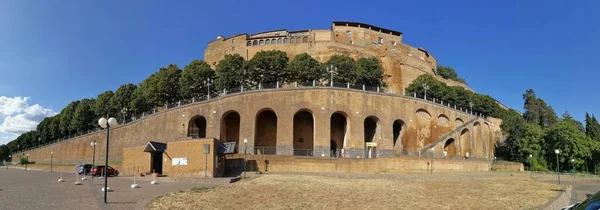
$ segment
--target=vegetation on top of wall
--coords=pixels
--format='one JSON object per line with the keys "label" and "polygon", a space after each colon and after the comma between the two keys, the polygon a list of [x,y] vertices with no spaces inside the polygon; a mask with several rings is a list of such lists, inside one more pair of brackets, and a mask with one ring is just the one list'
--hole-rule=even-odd
{"label": "vegetation on top of wall", "polygon": [[416,94],[422,98],[425,92],[424,85],[428,86],[427,96],[455,104],[459,107],[470,108],[471,101],[473,112],[481,113],[485,115],[502,119],[501,129],[508,136],[504,143],[497,146],[496,156],[503,159],[525,163],[527,169],[540,170],[557,170],[557,157],[553,150],[559,149],[560,153],[558,157],[561,171],[600,173],[600,125],[594,116],[586,113],[585,126],[580,122],[576,120],[566,112],[559,118],[551,106],[547,105],[543,99],[537,97],[534,91],[530,89],[523,94],[524,106],[525,111],[523,115],[512,109],[508,110],[502,109],[492,97],[468,91],[461,87],[449,86],[430,75],[421,75],[409,85],[405,91],[409,94]]}
{"label": "vegetation on top of wall", "polygon": [[218,64],[214,72],[206,62],[199,60],[193,60],[182,69],[173,63],[161,68],[137,85],[131,84],[122,85],[114,92],[110,90],[105,91],[94,98],[78,100],[71,102],[56,116],[45,118],[40,122],[35,130],[24,133],[6,145],[0,145],[0,160],[5,160],[12,152],[28,149],[61,139],[68,138],[92,129],[98,128],[97,121],[100,117],[112,116],[121,121],[128,117],[148,112],[157,107],[198,96],[205,96],[209,88],[212,94],[224,89],[237,88],[243,85],[247,86],[280,82],[301,82],[315,80],[319,82],[328,80],[330,74],[325,67],[332,65],[338,69],[334,74],[334,81],[341,82],[359,83],[374,86],[383,85],[383,69],[376,57],[366,58],[361,58],[357,61],[347,56],[337,55],[325,64],[319,62],[306,53],[300,54],[290,61],[284,51],[261,51],[248,61],[244,60],[239,54],[227,55]]}
{"label": "vegetation on top of wall", "polygon": [[438,65],[436,69],[436,73],[445,79],[448,79],[463,83],[463,84],[467,84],[466,80],[463,78],[458,77],[458,75],[454,69],[450,66],[448,66]]}

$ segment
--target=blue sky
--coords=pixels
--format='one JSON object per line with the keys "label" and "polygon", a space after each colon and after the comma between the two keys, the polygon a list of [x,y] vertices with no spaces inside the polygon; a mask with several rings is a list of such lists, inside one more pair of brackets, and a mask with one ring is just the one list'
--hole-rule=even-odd
{"label": "blue sky", "polygon": [[138,83],[161,67],[173,62],[182,67],[194,59],[202,59],[206,44],[218,35],[228,36],[244,32],[251,33],[276,29],[329,29],[331,21],[338,20],[362,22],[404,32],[403,42],[418,47],[423,47],[431,52],[441,64],[453,66],[468,82],[470,87],[480,93],[488,94],[513,108],[523,110],[522,94],[530,87],[560,114],[568,110],[576,119],[582,120],[585,111],[600,114],[597,79],[600,72],[595,70],[596,52],[600,47],[600,15],[597,11],[600,5],[599,1],[546,1],[542,4],[531,1],[387,1],[213,1],[139,1],[55,0],[51,1],[1,0],[0,5],[0,107],[5,106],[0,112],[0,143],[5,142],[44,117],[58,112],[72,100],[95,96],[108,89],[113,90],[126,83]]}

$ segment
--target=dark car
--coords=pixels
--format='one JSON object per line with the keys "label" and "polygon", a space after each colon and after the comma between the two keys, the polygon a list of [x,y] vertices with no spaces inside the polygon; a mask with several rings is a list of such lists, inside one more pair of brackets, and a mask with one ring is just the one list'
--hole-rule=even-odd
{"label": "dark car", "polygon": [[[100,166],[96,166],[91,169],[90,174],[93,176],[102,176],[104,172],[103,171],[105,166],[103,165],[98,165]],[[113,168],[109,166],[107,168],[107,172],[106,172],[108,176],[117,176],[119,175],[119,171],[118,170]]]}
{"label": "dark car", "polygon": [[77,173],[81,175],[85,172],[86,175],[90,173],[92,166],[91,164],[80,164],[82,165],[77,165],[75,169]]}
{"label": "dark car", "polygon": [[600,191],[590,196],[585,200],[582,202],[565,207],[561,208],[561,210],[596,210],[600,209]]}

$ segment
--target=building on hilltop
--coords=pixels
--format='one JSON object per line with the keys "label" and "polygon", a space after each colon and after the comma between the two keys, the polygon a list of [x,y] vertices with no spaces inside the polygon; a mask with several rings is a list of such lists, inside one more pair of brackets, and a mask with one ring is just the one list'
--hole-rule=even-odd
{"label": "building on hilltop", "polygon": [[290,31],[283,29],[251,34],[244,33],[225,38],[219,35],[216,40],[209,42],[204,54],[204,60],[215,68],[218,62],[228,54],[239,54],[247,60],[251,59],[256,53],[265,50],[280,50],[286,52],[290,59],[301,53],[308,53],[320,62],[327,62],[331,56],[339,54],[347,55],[355,59],[362,57],[377,57],[381,63],[387,76],[383,78],[392,92],[401,93],[414,79],[423,74],[430,74],[449,85],[454,86],[459,86],[469,89],[465,84],[452,80],[444,79],[436,74],[437,61],[428,51],[421,47],[417,48],[402,43],[402,32],[387,29],[363,23],[340,21],[333,21],[330,30],[310,30]]}

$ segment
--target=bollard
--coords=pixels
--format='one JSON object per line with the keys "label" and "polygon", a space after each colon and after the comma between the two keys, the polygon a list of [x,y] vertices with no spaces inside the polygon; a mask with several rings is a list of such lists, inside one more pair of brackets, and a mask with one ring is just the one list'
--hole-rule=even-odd
{"label": "bollard", "polygon": [[151,184],[154,185],[159,183],[155,180],[154,174],[155,170],[153,168],[152,175],[152,179]]}
{"label": "bollard", "polygon": [[59,182],[64,182],[63,177],[63,171],[61,170],[60,180],[59,178],[58,181]]}
{"label": "bollard", "polygon": [[136,179],[137,174],[135,173],[135,169],[132,169],[133,179],[133,185],[132,183],[131,188],[138,188],[141,187],[137,184]]}
{"label": "bollard", "polygon": [[76,174],[76,179],[74,184],[77,185],[81,185],[81,182],[79,182],[78,173],[77,171]]}

